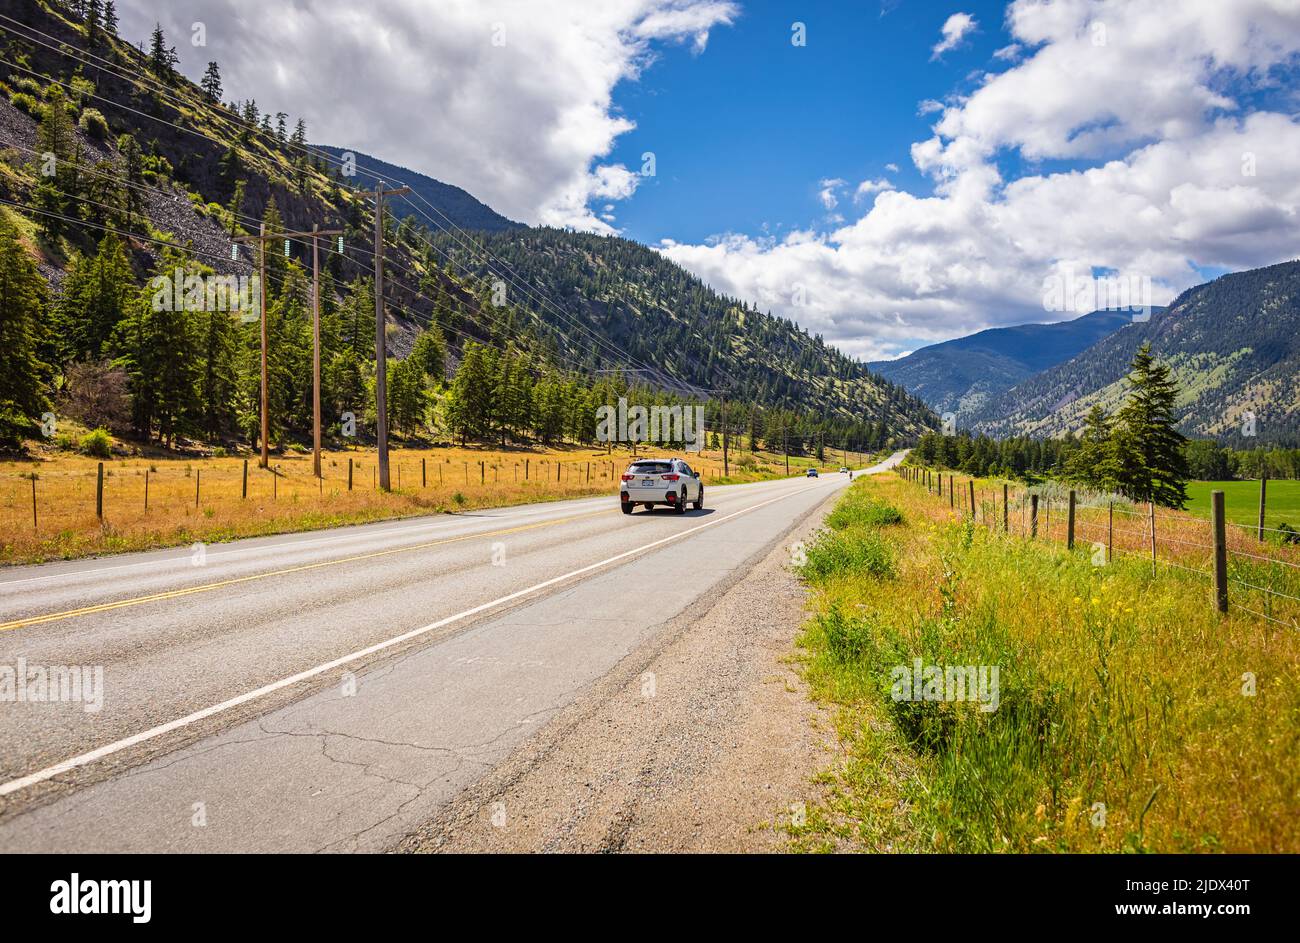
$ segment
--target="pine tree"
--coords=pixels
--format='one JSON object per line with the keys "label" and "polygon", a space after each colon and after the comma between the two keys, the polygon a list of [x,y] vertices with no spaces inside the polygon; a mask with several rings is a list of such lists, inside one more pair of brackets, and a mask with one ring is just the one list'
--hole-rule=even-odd
{"label": "pine tree", "polygon": [[209,101],[214,102],[219,102],[222,94],[222,85],[218,63],[214,61],[209,61],[200,84],[202,89]]}
{"label": "pine tree", "polygon": [[490,429],[493,414],[492,403],[494,365],[489,350],[474,342],[467,342],[462,353],[462,359],[446,397],[446,420],[451,431],[460,437],[462,444],[468,439],[482,438]]}
{"label": "pine tree", "polygon": [[144,165],[142,152],[134,136],[130,134],[122,134],[118,140],[118,146],[121,156],[125,179],[124,198],[128,227],[134,220],[136,215],[142,208],[141,186],[143,182]]}
{"label": "pine tree", "polygon": [[101,31],[103,19],[102,5],[101,0],[88,0],[86,7],[86,29],[88,46],[92,48],[98,45],[101,39]]}
{"label": "pine tree", "polygon": [[104,10],[103,25],[104,32],[110,36],[116,37],[118,26],[118,18],[114,0],[107,0]]}
{"label": "pine tree", "polygon": [[1117,484],[1122,493],[1137,501],[1151,501],[1166,507],[1180,509],[1186,506],[1188,469],[1184,449],[1186,439],[1175,429],[1174,416],[1177,387],[1168,366],[1157,361],[1152,354],[1149,343],[1144,343],[1134,356],[1129,379],[1132,389],[1129,399],[1117,414],[1116,429],[1113,437]]}
{"label": "pine tree", "polygon": [[1111,422],[1100,404],[1094,404],[1085,418],[1085,427],[1079,441],[1078,448],[1071,454],[1064,467],[1064,475],[1067,479],[1099,491],[1114,492],[1119,488],[1117,459],[1115,450],[1116,442]]}
{"label": "pine tree", "polygon": [[37,161],[38,182],[33,195],[33,203],[47,215],[39,215],[39,224],[49,240],[56,240],[67,231],[67,224],[56,216],[72,216],[77,203],[77,141],[63,91],[60,86],[54,85],[49,88],[37,130]]}
{"label": "pine tree", "polygon": [[410,356],[417,360],[429,381],[440,384],[444,379],[446,350],[445,340],[435,324],[431,324],[428,328],[420,332],[413,344]]}
{"label": "pine tree", "polygon": [[164,33],[160,24],[156,23],[151,35],[150,48],[148,55],[148,66],[151,72],[159,79],[166,83],[171,83],[176,77],[176,67],[178,59],[174,48],[167,47]]}
{"label": "pine tree", "polygon": [[212,440],[232,435],[237,427],[238,418],[236,408],[238,384],[238,323],[229,311],[209,310],[199,315],[199,351],[202,361],[201,373],[198,379],[198,404],[202,430]]}
{"label": "pine tree", "polygon": [[76,256],[70,266],[58,307],[57,318],[65,357],[75,361],[95,361],[102,357],[119,322],[126,316],[136,289],[134,276],[121,239],[113,233],[106,233],[102,239],[94,256]]}
{"label": "pine tree", "polygon": [[43,387],[49,368],[39,358],[37,352],[43,343],[47,330],[48,291],[44,280],[19,240],[18,232],[6,216],[0,216],[0,450],[15,451],[21,448],[23,438],[36,434],[42,413],[50,408]]}
{"label": "pine tree", "polygon": [[[201,359],[194,317],[173,299],[168,304],[155,304],[155,290],[148,284],[136,296],[127,315],[118,325],[112,341],[115,363],[127,373],[132,400],[132,420],[136,433],[151,439],[156,429],[160,443],[172,447],[178,436],[196,432],[200,424],[198,381]],[[176,266],[187,267],[182,255],[166,250],[154,275],[171,278]],[[187,270],[196,270],[191,262]]]}

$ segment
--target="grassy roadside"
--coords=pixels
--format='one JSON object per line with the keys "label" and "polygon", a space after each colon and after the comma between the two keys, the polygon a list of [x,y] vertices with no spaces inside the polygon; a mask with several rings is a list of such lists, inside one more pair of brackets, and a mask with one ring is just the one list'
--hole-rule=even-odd
{"label": "grassy roadside", "polygon": [[[1203,584],[1167,572],[1155,579],[1139,559],[1094,566],[1087,551],[1031,543],[956,520],[945,504],[892,475],[857,481],[831,515],[802,568],[815,612],[800,639],[803,668],[814,696],[835,707],[844,758],[821,775],[828,798],[791,832],[798,849],[834,848],[843,839],[881,850],[990,851],[1162,851],[1297,852],[1300,846],[1300,640],[1294,631],[1237,614],[1220,618],[1207,603]],[[923,666],[998,668],[995,709],[955,698],[940,683],[931,692],[939,699],[896,699],[897,666],[913,667],[919,657]]]}
{"label": "grassy roadside", "polygon": [[[627,449],[558,448],[506,449],[473,446],[394,450],[391,454],[391,493],[377,490],[375,450],[325,451],[322,456],[322,481],[313,477],[311,453],[287,452],[271,456],[272,471],[257,469],[256,456],[115,456],[104,461],[103,520],[96,516],[97,459],[51,449],[40,452],[31,460],[0,462],[0,564],[22,564],[303,531],[444,512],[508,506],[597,495],[613,495],[617,479],[633,456]],[[711,449],[688,457],[709,486],[785,478],[785,456],[774,453],[732,448],[725,470],[721,451]],[[828,453],[824,464],[807,457],[790,457],[790,475],[800,475],[812,464],[828,470],[843,456]],[[243,479],[245,458],[249,466],[246,498]],[[347,488],[350,461],[353,487]],[[640,455],[661,454],[642,448]]]}

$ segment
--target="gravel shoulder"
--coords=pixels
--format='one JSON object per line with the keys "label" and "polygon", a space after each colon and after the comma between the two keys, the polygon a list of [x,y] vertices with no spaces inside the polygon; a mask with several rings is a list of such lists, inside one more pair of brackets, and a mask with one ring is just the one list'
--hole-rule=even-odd
{"label": "gravel shoulder", "polygon": [[797,803],[814,804],[820,794],[811,777],[830,762],[837,748],[828,713],[812,702],[791,660],[794,639],[806,617],[806,592],[789,567],[791,545],[807,538],[839,496],[837,491],[754,560],[719,596],[703,601],[663,626],[654,643],[632,653],[502,765],[462,794],[394,850],[406,852],[756,852],[789,850],[786,825]]}

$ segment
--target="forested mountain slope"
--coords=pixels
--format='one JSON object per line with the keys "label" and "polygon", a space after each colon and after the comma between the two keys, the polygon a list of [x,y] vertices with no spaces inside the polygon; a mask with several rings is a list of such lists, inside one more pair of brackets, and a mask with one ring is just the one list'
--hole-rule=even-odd
{"label": "forested mountain slope", "polygon": [[[1051,435],[1080,429],[1087,411],[1096,402],[1112,413],[1126,391],[1125,379],[1134,351],[1148,339],[1156,356],[1171,366],[1180,388],[1178,415],[1183,433],[1249,446],[1261,443],[1293,443],[1300,435],[1300,262],[1288,262],[1224,276],[1184,292],[1164,311],[1154,311],[1149,321],[1127,325],[1078,355],[1015,386],[973,413],[970,424],[976,431],[997,435],[1020,433]],[[1254,413],[1254,435],[1243,435],[1248,413]]]}
{"label": "forested mountain slope", "polygon": [[[409,186],[426,201],[435,218],[463,229],[490,231],[524,228],[522,224],[506,218],[461,188],[387,162],[368,154],[342,147],[316,144],[315,149],[340,158],[351,152],[359,164],[391,181],[399,181]],[[400,218],[417,214],[409,201],[398,201],[393,204],[393,213]]]}
{"label": "forested mountain slope", "polygon": [[1035,374],[1070,358],[1132,321],[1130,311],[1099,310],[1072,320],[1049,324],[1030,324],[991,329],[916,350],[904,358],[867,364],[871,369],[918,396],[938,412],[955,412],[960,422],[987,401]]}
{"label": "forested mountain slope", "polygon": [[[373,421],[373,203],[362,193],[382,178],[389,186],[408,182],[417,193],[388,201],[385,272],[388,350],[405,365],[390,371],[392,423],[399,432],[436,437],[513,430],[516,436],[552,434],[530,390],[564,391],[544,408],[569,417],[559,434],[588,435],[592,396],[608,397],[635,383],[654,390],[714,397],[714,417],[725,394],[733,404],[728,424],[753,424],[752,411],[810,438],[867,444],[913,437],[937,421],[925,405],[789,323],[721,297],[658,254],[630,241],[515,228],[466,193],[459,217],[437,204],[438,181],[359,157],[356,177],[345,176],[330,156],[308,146],[306,125],[254,101],[224,102],[217,62],[197,84],[178,74],[174,52],[159,29],[142,50],[116,37],[111,5],[0,0],[0,240],[22,250],[8,255],[31,301],[10,351],[24,362],[13,395],[0,407],[13,419],[5,443],[32,432],[44,406],[70,411],[87,386],[114,407],[80,419],[172,445],[180,438],[246,443],[257,431],[259,339],[256,318],[234,319],[208,311],[157,311],[148,286],[157,275],[252,274],[257,252],[235,240],[259,230],[343,229],[343,248],[323,246],[322,356],[325,415],[355,412],[363,430]],[[276,443],[305,440],[310,428],[310,243],[296,238],[267,246],[271,435]],[[485,353],[474,364],[482,395],[465,404],[466,384],[446,386],[472,346]],[[37,266],[39,283],[20,275],[23,255]],[[505,227],[493,234],[463,228],[473,221]]]}
{"label": "forested mountain slope", "polygon": [[[623,238],[545,228],[527,229],[477,235],[477,242],[520,278],[640,362],[652,366],[662,385],[701,388],[744,402],[784,408],[807,408],[848,419],[883,422],[910,436],[934,425],[934,416],[916,397],[871,373],[867,367],[790,322],[714,292],[692,274],[654,250]],[[435,234],[432,243],[457,263],[484,277],[492,275],[456,234]],[[557,346],[580,349],[589,345],[549,306],[539,308]]]}

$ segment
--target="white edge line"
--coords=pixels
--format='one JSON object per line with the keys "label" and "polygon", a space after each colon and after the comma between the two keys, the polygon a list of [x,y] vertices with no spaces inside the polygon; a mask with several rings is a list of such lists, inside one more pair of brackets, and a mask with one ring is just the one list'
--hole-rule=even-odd
{"label": "white edge line", "polygon": [[37,772],[0,784],[0,796],[5,796],[144,742],[337,668],[350,662],[367,657],[445,626],[583,574],[756,510],[782,500],[816,489],[819,485],[783,494],[727,515],[544,581],[409,631],[219,703],[60,762]]}

